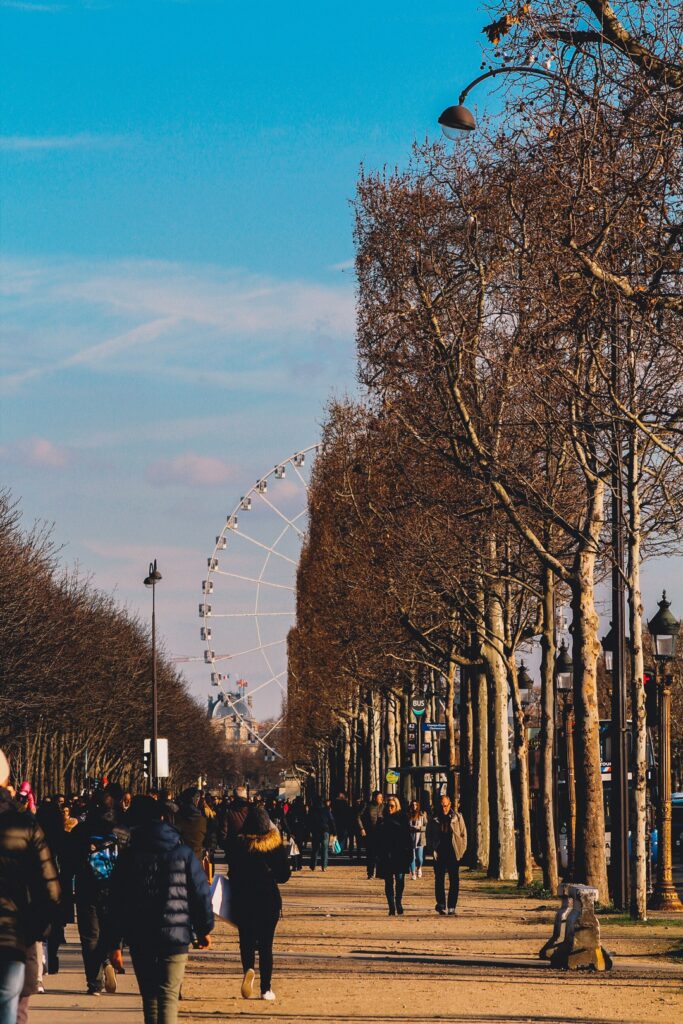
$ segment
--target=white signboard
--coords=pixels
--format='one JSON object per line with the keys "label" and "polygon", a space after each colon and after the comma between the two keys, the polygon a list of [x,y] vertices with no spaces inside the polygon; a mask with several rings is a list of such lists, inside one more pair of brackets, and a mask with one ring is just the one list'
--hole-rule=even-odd
{"label": "white signboard", "polygon": [[[158,778],[166,778],[170,775],[169,766],[168,738],[157,738],[157,759],[156,770]],[[144,741],[144,753],[149,753],[151,750],[151,739],[147,737]]]}

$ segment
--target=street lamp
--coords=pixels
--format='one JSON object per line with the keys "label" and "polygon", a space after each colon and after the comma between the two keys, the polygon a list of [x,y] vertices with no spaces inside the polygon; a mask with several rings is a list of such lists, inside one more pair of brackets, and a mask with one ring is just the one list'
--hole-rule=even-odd
{"label": "street lamp", "polygon": [[659,797],[658,820],[659,853],[656,884],[651,903],[653,909],[671,912],[683,912],[683,905],[673,884],[672,873],[671,790],[671,746],[670,739],[671,676],[666,670],[667,663],[675,657],[677,639],[681,626],[672,613],[664,590],[662,599],[658,604],[659,610],[647,626],[653,639],[655,660],[659,678]]}
{"label": "street lamp", "polygon": [[158,708],[158,694],[156,648],[155,597],[156,584],[163,578],[157,568],[156,558],[149,566],[148,576],[143,581],[144,585],[152,590],[152,718],[151,754],[150,763],[150,782],[153,787],[157,786],[158,777],[157,772]]}
{"label": "street lamp", "polygon": [[569,817],[567,833],[568,857],[568,875],[570,879],[573,872],[575,859],[576,823],[576,791],[573,734],[574,721],[572,696],[573,692],[573,660],[563,639],[555,664],[555,676],[557,692],[564,695],[562,708],[563,716],[563,728],[565,740],[567,793]]}
{"label": "street lamp", "polygon": [[614,631],[611,621],[610,623],[610,628],[607,634],[601,639],[601,645],[603,649],[606,671],[611,674],[613,670],[614,654]]}
{"label": "street lamp", "polygon": [[480,83],[485,80],[499,75],[516,73],[541,77],[560,82],[566,88],[567,84],[562,77],[545,69],[523,65],[521,66],[509,66],[492,69],[470,82],[460,94],[458,104],[447,108],[443,111],[438,120],[444,134],[447,138],[454,140],[458,138],[459,133],[472,131],[476,129],[476,121],[471,111],[463,104],[469,92]]}

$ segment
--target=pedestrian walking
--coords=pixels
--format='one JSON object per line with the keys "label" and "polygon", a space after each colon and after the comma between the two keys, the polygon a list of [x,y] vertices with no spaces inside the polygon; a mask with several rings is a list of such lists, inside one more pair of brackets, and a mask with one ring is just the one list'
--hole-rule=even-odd
{"label": "pedestrian walking", "polygon": [[228,843],[242,833],[243,827],[250,807],[246,786],[237,786],[232,796],[222,808],[218,816],[218,841],[225,851]]}
{"label": "pedestrian walking", "polygon": [[[52,924],[59,921],[61,892],[56,869],[42,830],[33,814],[19,811],[9,787],[10,770],[6,756],[0,752],[0,1024],[16,1024],[25,983],[27,955],[37,956],[39,947],[47,935]],[[21,1008],[25,1018],[27,1000]]]}
{"label": "pedestrian walking", "polygon": [[286,818],[288,830],[298,851],[298,858],[295,862],[295,869],[300,871],[301,867],[302,857],[308,834],[308,809],[302,796],[298,795],[291,804],[288,810]]}
{"label": "pedestrian walking", "polygon": [[375,834],[378,822],[384,812],[383,801],[383,794],[377,789],[372,795],[371,801],[364,806],[357,820],[361,836],[365,844],[366,856],[367,877],[371,878],[375,875],[376,863],[376,847]]}
{"label": "pedestrian walking", "polygon": [[334,818],[337,830],[336,834],[342,853],[346,850],[347,843],[351,832],[352,814],[352,810],[346,794],[341,792],[336,799],[332,808]]}
{"label": "pedestrian walking", "polygon": [[121,968],[121,940],[127,941],[142,1000],[145,1024],[177,1024],[179,995],[187,961],[189,945],[196,935],[199,950],[210,947],[214,922],[208,881],[199,861],[174,827],[162,820],[164,805],[147,796],[134,797],[129,811],[132,829],[130,844],[119,855],[111,880],[112,909],[107,922],[107,936],[112,966]]}
{"label": "pedestrian walking", "polygon": [[408,816],[412,848],[412,857],[410,867],[411,879],[421,878],[424,859],[426,836],[426,831],[428,820],[427,814],[422,811],[418,801],[413,800],[409,805]]}
{"label": "pedestrian walking", "polygon": [[69,833],[67,855],[69,867],[64,871],[65,883],[73,877],[77,925],[80,939],[88,995],[99,996],[103,990],[116,992],[116,974],[107,959],[107,920],[111,907],[110,880],[120,852],[128,844],[129,830],[116,825],[113,797],[103,790],[98,790],[93,796],[85,819]]}
{"label": "pedestrian walking", "polygon": [[271,828],[271,823],[266,810],[252,806],[245,820],[242,834],[229,842],[226,851],[231,889],[233,918],[239,932],[240,953],[244,975],[241,990],[243,998],[251,998],[255,977],[255,954],[259,952],[260,991],[262,1000],[275,1001],[275,996],[271,988],[273,965],[273,942],[277,923],[281,915],[282,901],[278,886],[287,882],[290,877],[287,846],[282,840],[279,830]]}
{"label": "pedestrian walking", "polygon": [[409,868],[412,856],[412,841],[407,817],[403,811],[398,797],[391,795],[387,798],[386,811],[378,821],[375,833],[375,844],[377,877],[384,880],[389,916],[403,915],[403,897],[405,882],[405,874]]}
{"label": "pedestrian walking", "polygon": [[[202,861],[206,847],[206,840],[208,824],[207,819],[199,807],[202,792],[196,787],[191,787],[183,792],[179,798],[178,810],[174,817],[174,823],[184,843],[186,843],[200,862]],[[162,805],[162,815],[165,819],[164,805]]]}
{"label": "pedestrian walking", "polygon": [[[427,835],[428,842],[433,851],[434,860],[436,911],[442,915],[452,915],[456,913],[459,891],[459,865],[466,852],[467,844],[467,831],[463,816],[452,804],[450,797],[444,794],[440,799],[440,809],[428,824]],[[446,875],[449,882],[448,897],[446,901],[445,886]]]}
{"label": "pedestrian walking", "polygon": [[[63,888],[62,874],[65,861],[67,835],[65,831],[63,813],[58,803],[54,800],[43,800],[37,809],[36,819],[42,828],[54,863],[56,867],[60,884]],[[45,944],[45,950],[46,974],[53,975],[59,973],[59,948],[65,941],[64,926],[66,920],[54,923]],[[38,992],[42,990],[42,955],[38,962],[38,971],[39,975]]]}
{"label": "pedestrian walking", "polygon": [[362,859],[362,844],[361,827],[359,818],[364,808],[364,803],[361,799],[357,799],[354,803],[351,812],[348,850],[350,859],[353,860],[355,855],[356,862],[360,863]]}
{"label": "pedestrian walking", "polygon": [[329,860],[329,850],[330,836],[336,834],[336,824],[331,810],[329,801],[323,802],[319,800],[312,806],[309,816],[309,829],[311,836],[311,852],[310,869],[314,872],[319,858],[321,862],[321,871],[326,871]]}

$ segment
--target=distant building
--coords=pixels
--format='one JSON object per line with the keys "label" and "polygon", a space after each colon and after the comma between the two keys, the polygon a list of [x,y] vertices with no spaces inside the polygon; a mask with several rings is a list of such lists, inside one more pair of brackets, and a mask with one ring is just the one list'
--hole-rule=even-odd
{"label": "distant building", "polygon": [[221,692],[214,698],[209,695],[207,713],[213,727],[222,734],[228,746],[242,746],[246,748],[255,750],[259,745],[256,739],[257,723],[253,713],[252,700],[251,696],[246,696],[242,690],[238,692]]}

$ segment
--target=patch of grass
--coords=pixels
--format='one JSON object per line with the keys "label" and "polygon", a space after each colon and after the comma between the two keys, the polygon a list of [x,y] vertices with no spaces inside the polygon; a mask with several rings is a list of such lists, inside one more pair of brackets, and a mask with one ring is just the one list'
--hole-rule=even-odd
{"label": "patch of grass", "polygon": [[648,917],[647,921],[640,921],[632,919],[629,915],[622,912],[611,906],[603,908],[596,905],[596,912],[601,919],[606,919],[606,923],[612,924],[623,927],[656,927],[660,926],[677,928],[683,928],[683,919],[679,918],[660,916]]}

